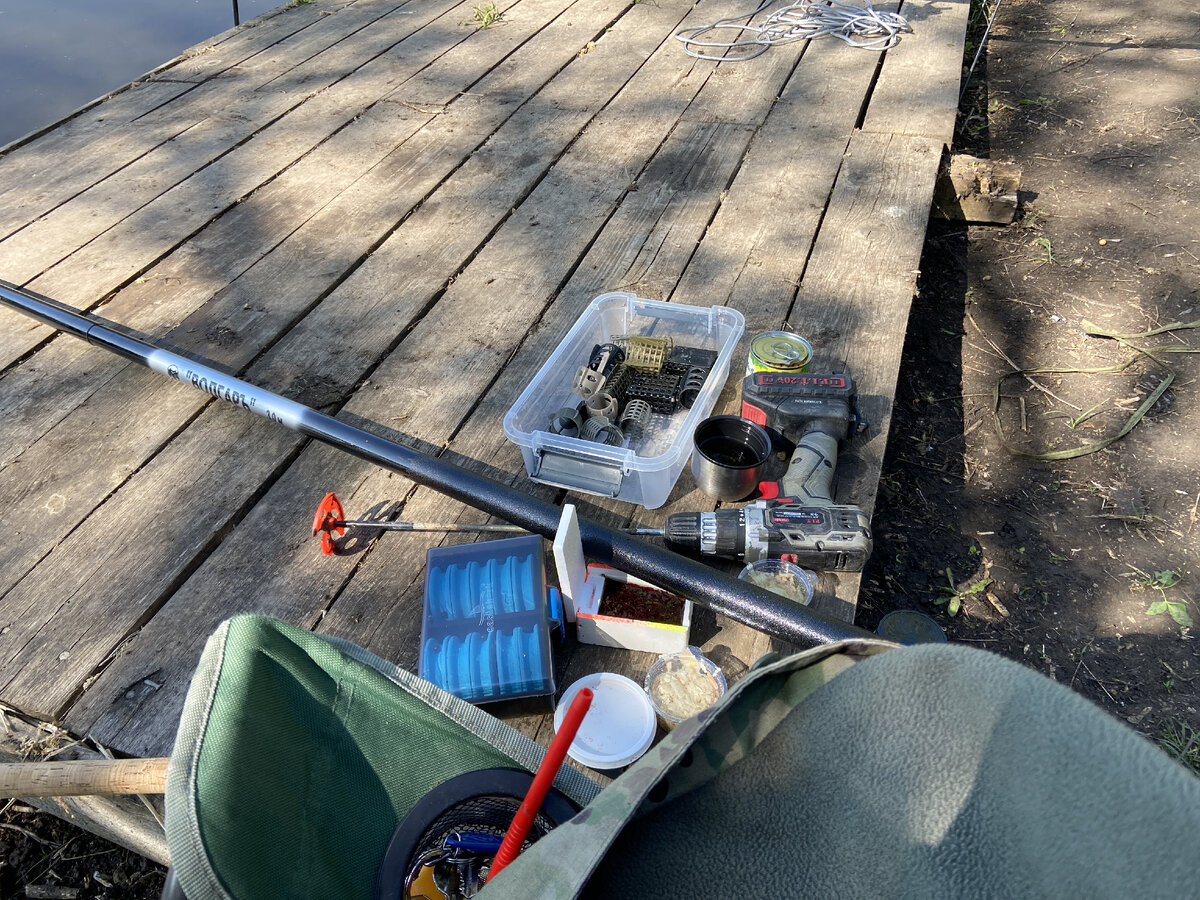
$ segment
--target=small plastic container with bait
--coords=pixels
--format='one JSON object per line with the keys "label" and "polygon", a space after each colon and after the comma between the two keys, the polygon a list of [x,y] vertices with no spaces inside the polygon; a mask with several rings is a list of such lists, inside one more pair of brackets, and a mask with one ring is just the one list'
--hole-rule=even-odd
{"label": "small plastic container with bait", "polygon": [[668,732],[681,722],[696,715],[716,703],[727,689],[726,681],[719,667],[692,645],[682,652],[661,656],[650,668],[644,682],[644,687],[656,714],[659,723]]}
{"label": "small plastic container with bait", "polygon": [[740,579],[804,605],[808,605],[813,598],[818,579],[816,574],[793,563],[782,559],[762,559],[749,564],[738,574]]}

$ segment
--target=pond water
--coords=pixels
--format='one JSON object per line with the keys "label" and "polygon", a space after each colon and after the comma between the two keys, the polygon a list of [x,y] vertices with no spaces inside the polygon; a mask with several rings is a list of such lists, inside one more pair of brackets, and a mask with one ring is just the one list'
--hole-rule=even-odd
{"label": "pond water", "polygon": [[[234,23],[233,0],[0,0],[0,147],[57,120],[90,101],[128,83],[179,54],[183,50],[231,27]],[[281,0],[236,0],[242,23],[278,6]]]}

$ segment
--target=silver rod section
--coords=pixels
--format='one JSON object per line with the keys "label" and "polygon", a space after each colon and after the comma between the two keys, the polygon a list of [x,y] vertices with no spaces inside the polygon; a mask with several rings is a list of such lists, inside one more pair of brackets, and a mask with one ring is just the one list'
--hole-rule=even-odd
{"label": "silver rod section", "polygon": [[331,522],[330,528],[360,528],[364,529],[405,532],[470,533],[529,533],[521,526],[488,523],[484,524],[464,523],[447,523],[443,524],[423,522],[351,520]]}
{"label": "silver rod section", "polygon": [[[329,524],[328,528],[355,528],[405,532],[464,533],[530,533],[521,526],[490,523],[438,523],[383,520],[339,520]],[[627,534],[650,535],[662,536],[665,530],[656,528],[628,528],[620,530]]]}
{"label": "silver rod section", "polygon": [[[143,341],[117,326],[1,280],[0,302],[44,323],[300,433],[395,472],[485,512],[551,539],[557,530],[561,510],[522,491],[403,446],[255,386],[219,370]],[[805,648],[840,640],[874,638],[869,632],[795,603],[691,559],[582,517],[578,520],[584,552],[590,558],[636,576],[788,643]]]}

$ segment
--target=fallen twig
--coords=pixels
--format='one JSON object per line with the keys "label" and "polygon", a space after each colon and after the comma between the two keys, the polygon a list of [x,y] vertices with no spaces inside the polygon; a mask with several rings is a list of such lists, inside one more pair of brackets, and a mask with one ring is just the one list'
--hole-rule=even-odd
{"label": "fallen twig", "polygon": [[1100,686],[1102,690],[1115,705],[1118,702],[1108,690],[1100,679],[1098,679],[1082,659],[1081,659],[1080,663],[1088,674],[1096,684]]}
{"label": "fallen twig", "polygon": [[1161,664],[1165,667],[1170,674],[1175,680],[1186,683],[1190,683],[1195,680],[1196,676],[1186,677],[1180,676],[1169,664],[1162,660],[1159,660]]}
{"label": "fallen twig", "polygon": [[0,828],[17,832],[38,843],[48,846],[51,842],[28,830],[20,826],[13,824],[0,822]]}

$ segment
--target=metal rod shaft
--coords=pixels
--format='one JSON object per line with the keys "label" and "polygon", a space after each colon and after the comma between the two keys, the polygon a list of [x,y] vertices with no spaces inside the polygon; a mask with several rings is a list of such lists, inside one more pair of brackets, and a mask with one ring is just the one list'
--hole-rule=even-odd
{"label": "metal rod shaft", "polygon": [[[491,533],[529,533],[527,529],[521,526],[492,523],[438,523],[382,520],[378,521],[366,520],[340,520],[329,523],[329,528],[356,528],[408,532],[436,532]],[[627,534],[662,536],[665,530],[654,528],[629,528],[620,530]]]}
{"label": "metal rod shaft", "polygon": [[526,529],[516,525],[460,523],[439,523],[395,521],[345,520],[330,523],[329,528],[359,528],[389,531],[414,532],[445,532],[482,533],[528,533]]}
{"label": "metal rod shaft", "polygon": [[[51,326],[100,347],[355,456],[401,474],[418,483],[533,532],[553,538],[562,510],[525,492],[396,443],[262,389],[219,370],[155,346],[110,323],[0,280],[0,302]],[[803,648],[839,640],[872,638],[870,633],[822,613],[801,606],[699,562],[581,517],[579,524],[584,553],[591,558],[641,578],[763,632]]]}

